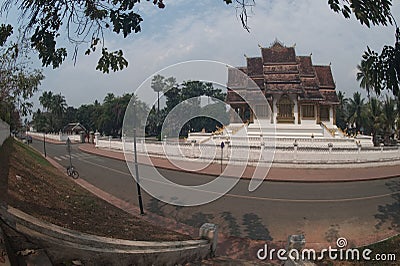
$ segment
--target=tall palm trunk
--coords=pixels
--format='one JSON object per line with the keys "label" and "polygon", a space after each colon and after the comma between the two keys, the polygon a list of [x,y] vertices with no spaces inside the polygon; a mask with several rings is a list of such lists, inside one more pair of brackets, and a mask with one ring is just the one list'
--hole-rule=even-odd
{"label": "tall palm trunk", "polygon": [[157,91],[157,98],[158,110],[158,114],[160,111],[160,95],[159,97],[160,91]]}

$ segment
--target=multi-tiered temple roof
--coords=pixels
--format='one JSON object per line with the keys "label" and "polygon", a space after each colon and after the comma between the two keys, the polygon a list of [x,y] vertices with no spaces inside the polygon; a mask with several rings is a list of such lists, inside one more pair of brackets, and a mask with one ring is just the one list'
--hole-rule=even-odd
{"label": "multi-tiered temple roof", "polygon": [[[272,95],[277,94],[297,94],[302,102],[317,102],[321,104],[325,104],[334,105],[339,103],[335,90],[335,85],[330,66],[321,66],[313,65],[311,56],[297,56],[294,47],[287,47],[277,41],[269,48],[261,48],[261,57],[247,57],[247,66],[237,68],[241,71],[249,76],[258,86],[264,93],[267,98]],[[242,75],[238,75],[236,70],[230,69],[228,77],[228,88],[237,90],[242,89],[248,89],[248,84],[244,83]],[[241,101],[237,94],[232,91],[228,91],[227,102],[237,102]]]}

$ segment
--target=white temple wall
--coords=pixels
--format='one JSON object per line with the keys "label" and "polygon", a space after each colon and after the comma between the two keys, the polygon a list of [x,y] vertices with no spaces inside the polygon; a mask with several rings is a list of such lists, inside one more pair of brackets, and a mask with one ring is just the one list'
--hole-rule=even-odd
{"label": "white temple wall", "polygon": [[313,126],[317,125],[316,120],[317,119],[302,119],[301,121],[301,125],[308,126]]}

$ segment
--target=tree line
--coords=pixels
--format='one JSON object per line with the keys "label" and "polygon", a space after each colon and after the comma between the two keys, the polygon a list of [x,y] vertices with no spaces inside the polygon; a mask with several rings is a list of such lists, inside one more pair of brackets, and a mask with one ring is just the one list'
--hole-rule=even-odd
{"label": "tree line", "polygon": [[[198,117],[186,122],[183,126],[174,124],[174,119],[169,120],[167,124],[172,128],[182,127],[179,134],[185,137],[190,131],[197,132],[202,131],[211,132],[229,123],[229,115],[223,103],[226,96],[221,89],[214,87],[212,83],[207,83],[199,81],[185,81],[178,85],[173,77],[167,78],[157,75],[152,78],[151,88],[157,95],[157,101],[151,107],[141,101],[133,94],[126,93],[121,96],[116,96],[112,93],[108,93],[101,104],[97,99],[91,104],[84,104],[77,108],[67,105],[64,96],[46,91],[38,98],[42,107],[34,113],[32,123],[36,130],[48,132],[60,132],[69,122],[79,122],[89,131],[99,131],[102,135],[121,137],[124,115],[132,96],[136,104],[137,112],[148,113],[145,129],[147,136],[154,136],[160,139],[163,124],[173,109],[177,107],[176,117],[189,112]],[[346,97],[344,92],[338,91],[339,104],[336,110],[336,125],[348,135],[364,134],[373,136],[374,143],[394,144],[400,135],[400,98],[387,95],[368,94],[367,99],[363,98],[360,92],[355,92],[350,99]],[[369,85],[366,74],[360,70],[358,74],[360,86],[368,91]],[[204,97],[208,104],[202,104],[200,96]],[[222,117],[221,121],[217,121],[209,117]]]}
{"label": "tree line", "polygon": [[[69,123],[74,122],[78,122],[84,126],[88,131],[97,131],[104,135],[116,137],[121,137],[123,124],[124,114],[132,97],[135,103],[137,112],[149,114],[145,126],[147,136],[154,136],[161,140],[161,134],[162,126],[168,114],[181,103],[188,100],[190,107],[184,110],[190,110],[200,116],[186,123],[181,130],[180,135],[186,135],[190,131],[199,131],[203,130],[210,131],[214,131],[217,127],[221,127],[223,123],[229,123],[229,117],[225,107],[221,102],[215,102],[215,98],[224,101],[225,95],[221,89],[216,88],[210,83],[206,83],[199,81],[185,81],[181,84],[176,84],[174,77],[166,78],[159,75],[153,77],[151,87],[157,94],[157,103],[150,107],[142,101],[141,101],[132,93],[126,93],[121,96],[117,96],[112,93],[108,93],[101,104],[97,99],[91,104],[83,104],[77,108],[67,105],[65,97],[60,94],[54,94],[50,91],[46,91],[39,97],[39,101],[42,108],[34,112],[31,125],[38,131],[43,132],[60,132]],[[209,97],[208,109],[202,106],[199,96]],[[213,113],[224,114],[222,121],[215,121],[207,116],[213,116]],[[164,105],[160,109],[160,98],[165,100]]]}
{"label": "tree line", "polygon": [[97,99],[91,104],[83,104],[77,108],[67,105],[65,97],[60,94],[54,94],[50,91],[46,91],[38,98],[43,109],[39,109],[33,114],[32,125],[37,131],[44,132],[53,132],[57,133],[64,130],[62,129],[69,123],[77,122],[81,123],[88,131],[98,131],[106,135],[113,136],[117,136],[121,134],[122,123],[125,111],[133,95],[128,93],[124,94],[121,96],[116,96],[112,93],[108,93],[101,104]]}
{"label": "tree line", "polygon": [[32,69],[28,54],[30,50],[28,43],[23,40],[7,40],[6,36],[2,36],[0,35],[0,119],[8,123],[13,131],[21,127],[22,125],[22,117],[29,114],[33,105],[30,99],[38,89],[44,77],[40,69]]}
{"label": "tree line", "polygon": [[343,130],[348,135],[364,134],[372,136],[375,146],[381,143],[385,143],[386,145],[395,144],[400,135],[400,97],[391,97],[388,95],[378,97],[376,96],[369,96],[367,100],[361,96],[361,93],[355,92],[351,98],[346,98],[343,92],[339,91],[338,93],[339,103],[336,114],[337,126]]}

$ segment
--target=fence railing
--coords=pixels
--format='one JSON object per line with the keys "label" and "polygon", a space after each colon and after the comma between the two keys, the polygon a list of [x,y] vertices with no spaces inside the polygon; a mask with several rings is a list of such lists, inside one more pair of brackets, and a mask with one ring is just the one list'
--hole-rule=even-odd
{"label": "fence railing", "polygon": [[[170,142],[166,141],[154,142],[148,142],[142,138],[137,140],[137,151],[142,154],[145,153],[152,155],[181,159],[187,158],[202,161],[220,161],[222,151],[223,160],[235,163],[247,163],[251,164],[266,163],[270,163],[273,158],[273,163],[324,164],[343,164],[356,163],[379,162],[391,162],[400,161],[400,146],[392,147],[369,147],[363,148],[362,146],[354,147],[336,147],[331,143],[325,146],[318,146],[306,145],[310,143],[297,144],[290,146],[282,146],[268,145],[267,142],[262,145],[236,145],[226,144],[223,150],[222,150],[218,141],[213,144],[207,144],[180,142]],[[95,146],[99,148],[111,149],[129,152],[133,152],[133,143],[132,139],[118,140],[110,139],[98,139]]]}
{"label": "fence railing", "polygon": [[[68,138],[72,141],[75,142],[79,142],[80,140],[80,135],[70,135],[59,133],[47,133],[49,134],[45,134],[46,139],[56,140],[57,141],[66,142]],[[45,133],[37,132],[27,132],[27,134],[33,136],[43,138],[43,134]]]}

